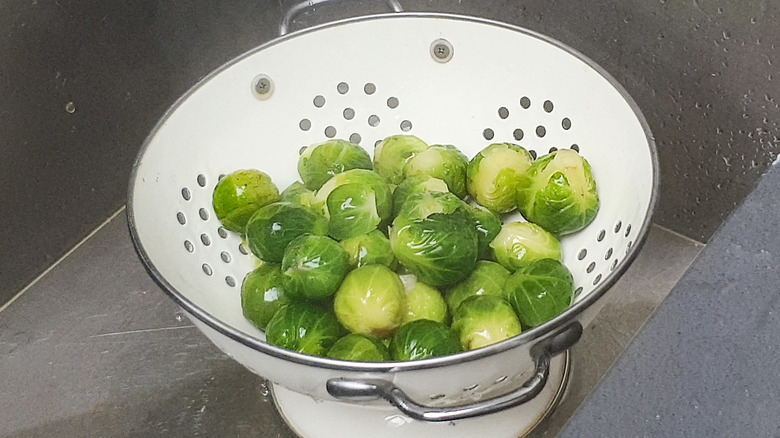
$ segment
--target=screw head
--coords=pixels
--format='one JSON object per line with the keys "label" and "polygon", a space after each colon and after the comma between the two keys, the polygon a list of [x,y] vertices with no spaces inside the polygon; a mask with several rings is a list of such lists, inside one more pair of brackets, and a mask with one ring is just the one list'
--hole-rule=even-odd
{"label": "screw head", "polygon": [[255,89],[258,94],[265,94],[269,92],[270,90],[270,80],[267,78],[261,78],[256,82],[255,87]]}
{"label": "screw head", "polygon": [[440,63],[445,63],[452,59],[454,52],[452,44],[448,41],[444,39],[438,39],[433,41],[430,47],[430,54],[434,60]]}
{"label": "screw head", "polygon": [[269,99],[273,93],[274,85],[271,79],[267,75],[263,74],[258,74],[260,75],[255,76],[251,84],[251,90],[255,97],[261,100]]}
{"label": "screw head", "polygon": [[446,58],[449,54],[450,50],[448,49],[450,48],[443,44],[439,44],[435,46],[434,51],[436,57],[440,59]]}

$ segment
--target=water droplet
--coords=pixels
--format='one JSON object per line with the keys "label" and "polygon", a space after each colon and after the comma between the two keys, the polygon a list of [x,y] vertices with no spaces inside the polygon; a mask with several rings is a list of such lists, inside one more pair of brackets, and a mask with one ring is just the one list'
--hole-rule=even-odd
{"label": "water droplet", "polygon": [[270,391],[267,380],[261,380],[258,386],[258,390],[260,394],[263,398],[266,398],[270,396]]}
{"label": "water droplet", "polygon": [[71,101],[70,101],[66,103],[65,107],[65,111],[71,114],[75,112],[76,109],[75,104]]}
{"label": "water droplet", "polygon": [[723,31],[722,36],[723,34],[723,39],[727,40],[730,39],[731,34],[727,31]]}
{"label": "water droplet", "polygon": [[751,17],[750,19],[750,23],[752,24],[756,24],[757,21],[755,17]]}

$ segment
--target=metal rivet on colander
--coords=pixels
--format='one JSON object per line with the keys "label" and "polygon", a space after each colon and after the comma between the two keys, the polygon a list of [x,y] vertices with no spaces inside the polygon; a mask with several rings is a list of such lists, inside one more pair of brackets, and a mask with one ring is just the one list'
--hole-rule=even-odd
{"label": "metal rivet on colander", "polygon": [[270,97],[273,91],[273,83],[267,75],[262,74],[255,77],[252,82],[252,91],[255,96],[259,99],[266,99]]}
{"label": "metal rivet on colander", "polygon": [[436,39],[431,45],[430,52],[434,60],[441,63],[445,63],[452,59],[454,53],[454,49],[451,43],[444,39]]}

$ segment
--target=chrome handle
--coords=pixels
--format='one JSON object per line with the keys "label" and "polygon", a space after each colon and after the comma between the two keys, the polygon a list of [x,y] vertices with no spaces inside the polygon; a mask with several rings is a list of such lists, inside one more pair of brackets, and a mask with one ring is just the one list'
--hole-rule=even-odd
{"label": "chrome handle", "polygon": [[578,322],[574,322],[546,339],[538,343],[530,351],[535,360],[535,374],[517,390],[486,400],[464,405],[445,407],[436,407],[423,405],[412,400],[401,390],[387,380],[362,380],[332,379],[327,382],[326,386],[330,395],[339,399],[351,401],[364,401],[384,398],[409,417],[418,420],[432,422],[452,421],[495,413],[528,402],[540,393],[548,380],[550,363],[551,358],[565,351],[578,341],[582,333],[582,325]]}
{"label": "chrome handle", "polygon": [[[300,1],[291,7],[284,13],[279,26],[279,36],[283,36],[289,32],[290,25],[293,19],[302,12],[307,9],[318,5],[335,1],[336,0],[307,0],[305,1]],[[400,3],[396,0],[383,0],[390,9],[395,12],[403,12],[403,9]]]}

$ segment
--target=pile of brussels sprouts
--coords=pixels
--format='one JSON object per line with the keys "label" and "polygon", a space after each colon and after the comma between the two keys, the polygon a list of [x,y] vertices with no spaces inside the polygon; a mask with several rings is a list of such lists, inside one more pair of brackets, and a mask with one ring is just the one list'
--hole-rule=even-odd
{"label": "pile of brussels sprouts", "polygon": [[[429,145],[412,135],[395,135],[376,144],[373,160],[361,146],[340,139],[306,147],[296,164],[300,179],[280,193],[268,175],[258,170],[238,170],[220,179],[213,193],[213,209],[225,228],[241,234],[251,253],[263,262],[244,278],[241,289],[242,314],[265,334],[268,343],[301,353],[343,360],[375,362],[417,360],[480,348],[519,335],[522,330],[538,326],[560,314],[572,303],[574,286],[570,271],[563,265],[558,236],[579,231],[594,219],[599,203],[589,164],[574,150],[558,150],[537,159],[521,146],[504,142],[489,145],[470,160],[453,145]],[[517,209],[526,221],[501,221]]]}

